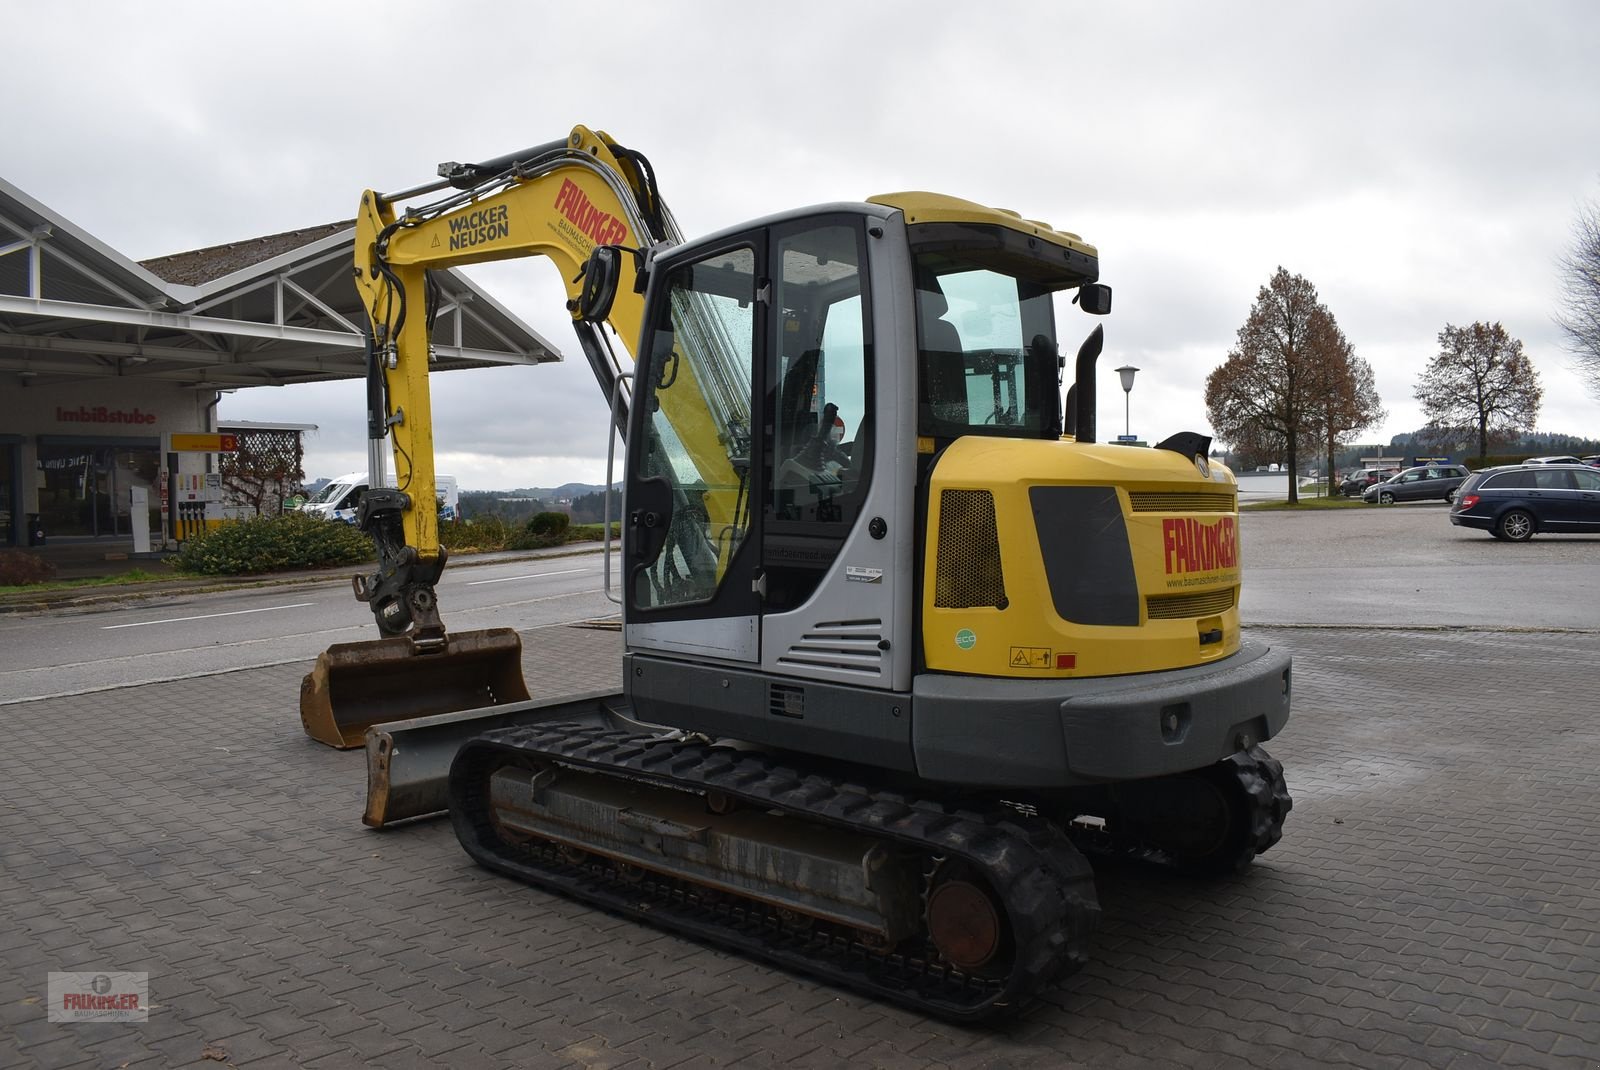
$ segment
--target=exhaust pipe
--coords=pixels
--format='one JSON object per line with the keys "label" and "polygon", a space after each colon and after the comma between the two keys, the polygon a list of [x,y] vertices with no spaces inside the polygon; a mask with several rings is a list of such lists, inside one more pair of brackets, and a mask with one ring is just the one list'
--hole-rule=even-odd
{"label": "exhaust pipe", "polygon": [[1096,439],[1096,391],[1095,364],[1102,351],[1104,342],[1103,327],[1098,324],[1081,345],[1077,355],[1075,373],[1075,384],[1068,393],[1069,423],[1068,432],[1073,433],[1078,443],[1094,443]]}

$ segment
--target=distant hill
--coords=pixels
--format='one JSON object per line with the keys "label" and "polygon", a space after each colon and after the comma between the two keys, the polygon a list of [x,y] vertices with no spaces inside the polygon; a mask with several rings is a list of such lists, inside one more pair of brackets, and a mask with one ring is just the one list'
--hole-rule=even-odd
{"label": "distant hill", "polygon": [[[579,483],[568,483],[555,487],[524,487],[500,491],[465,490],[461,492],[459,506],[462,517],[470,521],[493,516],[512,524],[523,524],[539,512],[563,512],[575,523],[598,523],[605,513],[605,486]],[[617,484],[612,509],[620,508],[620,484]]]}
{"label": "distant hill", "polygon": [[[603,493],[605,489],[604,485],[594,485],[578,483],[567,483],[555,488],[519,488],[507,491],[492,492],[506,497],[527,498],[536,498],[547,501],[571,500],[588,494]],[[621,484],[617,483],[613,487],[620,492]]]}

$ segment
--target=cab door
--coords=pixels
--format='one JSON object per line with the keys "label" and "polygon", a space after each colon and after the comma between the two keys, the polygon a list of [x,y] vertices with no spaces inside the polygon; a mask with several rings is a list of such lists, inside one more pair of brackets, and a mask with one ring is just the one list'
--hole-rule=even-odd
{"label": "cab door", "polygon": [[[656,264],[628,436],[629,473],[624,512],[625,631],[628,648],[761,664],[778,673],[883,685],[889,671],[885,640],[897,591],[890,541],[864,533],[881,424],[876,408],[865,221],[852,213],[820,213],[786,220],[721,241],[706,251],[679,251]],[[878,516],[895,516],[886,500],[873,506]]]}
{"label": "cab door", "polygon": [[729,238],[708,250],[667,258],[657,263],[632,404],[623,516],[625,640],[629,648],[755,663],[759,658],[759,512],[752,508],[757,459],[753,414],[767,323],[764,233],[757,231]]}
{"label": "cab door", "polygon": [[841,212],[817,214],[771,226],[772,326],[764,400],[761,514],[762,666],[770,675],[880,689],[894,685],[897,668],[909,679],[909,660],[890,653],[897,616],[909,616],[910,532],[900,521],[911,509],[909,472],[898,487],[892,457],[886,457],[904,407],[895,404],[891,362],[877,358],[868,235],[861,215]]}

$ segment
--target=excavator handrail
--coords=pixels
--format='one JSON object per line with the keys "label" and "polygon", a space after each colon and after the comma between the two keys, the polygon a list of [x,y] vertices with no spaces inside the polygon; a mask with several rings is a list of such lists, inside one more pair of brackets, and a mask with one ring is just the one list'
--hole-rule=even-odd
{"label": "excavator handrail", "polygon": [[[616,434],[608,434],[606,478],[602,514],[603,538],[603,588],[606,599],[621,606],[623,596],[619,593],[613,593],[611,578],[611,514],[612,488],[614,484],[614,467]],[[612,397],[612,424],[616,426],[623,382],[633,380],[633,373],[622,373],[618,378]]]}

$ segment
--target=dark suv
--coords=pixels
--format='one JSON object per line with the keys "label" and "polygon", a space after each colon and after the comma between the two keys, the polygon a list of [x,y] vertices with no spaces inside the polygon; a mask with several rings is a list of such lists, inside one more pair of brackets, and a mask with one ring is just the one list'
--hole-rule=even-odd
{"label": "dark suv", "polygon": [[1564,533],[1600,532],[1600,471],[1582,464],[1528,464],[1488,469],[1474,474],[1461,487],[1450,513],[1451,524],[1490,531],[1497,539],[1523,542],[1537,533]]}
{"label": "dark suv", "polygon": [[1464,466],[1449,464],[1431,464],[1407,469],[1384,482],[1369,487],[1362,493],[1363,500],[1369,503],[1392,504],[1399,502],[1438,499],[1452,501],[1458,489],[1471,473]]}

